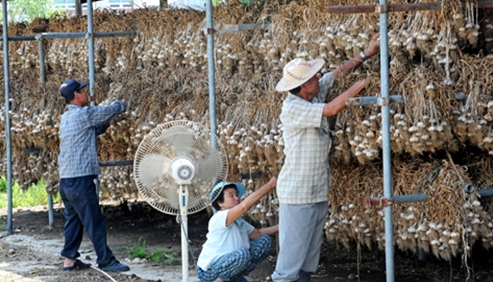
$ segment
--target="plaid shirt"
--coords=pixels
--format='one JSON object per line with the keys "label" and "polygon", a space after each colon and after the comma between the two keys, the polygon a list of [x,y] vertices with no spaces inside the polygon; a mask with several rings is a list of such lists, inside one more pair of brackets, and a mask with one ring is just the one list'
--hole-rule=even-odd
{"label": "plaid shirt", "polygon": [[58,157],[59,173],[60,178],[70,178],[91,175],[99,175],[100,171],[97,153],[96,136],[104,132],[108,126],[107,122],[126,110],[125,106],[122,102],[118,101],[108,106],[90,106],[82,107],[75,105],[69,104],[65,113],[62,115],[60,125],[60,153]]}
{"label": "plaid shirt", "polygon": [[280,117],[283,132],[285,160],[277,181],[277,193],[280,204],[304,204],[328,201],[328,189],[330,185],[330,175],[328,158],[331,142],[327,118],[322,116],[326,94],[333,85],[334,77],[332,73],[326,73],[319,81],[320,91],[311,102],[290,93],[283,103]]}

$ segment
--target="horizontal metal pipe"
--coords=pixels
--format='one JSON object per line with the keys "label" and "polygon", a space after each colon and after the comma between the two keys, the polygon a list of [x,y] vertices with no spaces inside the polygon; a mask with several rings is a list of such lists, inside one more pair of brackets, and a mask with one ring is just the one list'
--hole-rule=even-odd
{"label": "horizontal metal pipe", "polygon": [[137,36],[138,32],[136,31],[131,31],[127,32],[94,32],[94,36],[97,37],[133,37]]}
{"label": "horizontal metal pipe", "polygon": [[113,161],[99,162],[99,165],[103,167],[110,166],[122,166],[133,165],[133,160],[122,160],[120,161]]}
{"label": "horizontal metal pipe", "polygon": [[[378,5],[371,5],[333,6],[329,6],[325,7],[325,10],[330,13],[337,14],[365,13],[376,13],[399,12],[406,12],[426,10],[438,10],[442,9],[442,2],[429,2],[427,3],[417,3],[395,4],[387,4],[387,10],[385,10],[385,7]],[[476,8],[493,8],[493,0],[481,0],[476,2]]]}
{"label": "horizontal metal pipe", "polygon": [[[10,36],[6,38],[8,39],[6,40],[11,41],[32,41],[37,39],[33,36]],[[3,38],[0,39],[3,43]]]}
{"label": "horizontal metal pipe", "polygon": [[412,194],[410,195],[396,195],[392,197],[392,201],[402,203],[407,202],[421,202],[426,200],[427,198],[426,194]]}
{"label": "horizontal metal pipe", "polygon": [[[378,100],[381,97],[373,96],[371,97],[358,97],[350,98],[346,99],[346,105],[351,106],[368,105],[377,104]],[[393,102],[396,102],[401,103],[404,101],[402,96],[400,95],[392,95],[388,98]]]}
{"label": "horizontal metal pipe", "polygon": [[493,196],[493,188],[489,188],[487,189],[477,190],[478,194],[482,197],[489,197]]}
{"label": "horizontal metal pipe", "polygon": [[361,13],[375,13],[376,11],[376,5],[360,5],[358,6],[329,6],[325,7],[325,10],[330,13],[336,14],[340,14]]}
{"label": "horizontal metal pipe", "polygon": [[467,98],[465,94],[466,93],[460,92],[458,92],[454,94],[456,100],[465,100]]}
{"label": "horizontal metal pipe", "polygon": [[254,179],[262,177],[262,173],[260,172],[255,172],[253,173],[241,173],[239,179],[241,182],[244,179]]}
{"label": "horizontal metal pipe", "polygon": [[[51,33],[42,33],[32,36],[9,36],[6,40],[13,41],[23,41],[36,40],[54,38],[84,38],[88,36],[88,32],[74,32],[70,33],[56,32]],[[93,37],[133,37],[137,35],[137,31],[132,31],[128,32],[95,32]],[[2,40],[3,42],[3,37]]]}
{"label": "horizontal metal pipe", "polygon": [[485,0],[481,1],[477,1],[476,5],[477,5],[478,8],[493,8],[493,1],[489,0]]}
{"label": "horizontal metal pipe", "polygon": [[222,28],[221,29],[216,31],[218,33],[237,32],[247,30],[251,30],[268,29],[269,27],[269,23],[261,23],[257,24],[246,24],[230,25],[226,25]]}
{"label": "horizontal metal pipe", "polygon": [[[350,98],[346,99],[346,105],[349,106],[354,106],[367,105],[378,104],[379,100],[381,97],[377,96],[374,96],[370,97],[358,97]],[[391,95],[389,98],[391,102],[402,103],[404,102],[403,97],[400,95]],[[458,93],[454,93],[454,98],[457,100],[464,100],[468,97],[462,92],[456,92]]]}
{"label": "horizontal metal pipe", "polygon": [[34,147],[36,148],[23,148],[22,151],[23,154],[26,154],[39,153],[43,151],[43,149],[38,147]]}
{"label": "horizontal metal pipe", "polygon": [[332,13],[337,14],[360,13],[369,13],[392,12],[407,11],[430,10],[437,10],[441,9],[441,2],[435,2],[433,3],[422,3],[400,4],[391,4],[387,5],[387,11],[380,11],[383,9],[378,5],[369,5],[347,6],[329,6],[325,7],[326,11]]}

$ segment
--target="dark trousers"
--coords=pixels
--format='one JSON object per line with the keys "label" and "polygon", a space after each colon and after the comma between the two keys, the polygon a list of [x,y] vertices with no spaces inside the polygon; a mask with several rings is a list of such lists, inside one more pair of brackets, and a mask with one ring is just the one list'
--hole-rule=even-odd
{"label": "dark trousers", "polygon": [[60,179],[60,194],[65,206],[64,214],[66,221],[64,228],[64,233],[65,243],[61,255],[67,258],[74,259],[80,256],[78,250],[82,241],[84,228],[93,244],[97,257],[97,262],[99,266],[104,266],[112,260],[113,254],[107,245],[107,237],[105,220],[100,210],[98,196],[96,193],[96,186],[94,181],[98,178],[95,174],[89,176]]}

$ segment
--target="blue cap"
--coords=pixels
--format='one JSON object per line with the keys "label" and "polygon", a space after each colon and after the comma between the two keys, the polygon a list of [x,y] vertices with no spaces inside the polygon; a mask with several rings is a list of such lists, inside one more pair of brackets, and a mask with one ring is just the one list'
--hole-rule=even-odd
{"label": "blue cap", "polygon": [[232,182],[228,182],[222,181],[218,183],[217,183],[212,190],[209,197],[210,201],[212,202],[216,199],[226,186],[231,185],[235,185],[236,189],[238,193],[238,197],[241,198],[244,194],[246,189],[245,186],[240,183]]}
{"label": "blue cap", "polygon": [[67,97],[67,96],[70,97],[75,91],[79,91],[81,89],[85,87],[90,83],[88,82],[80,83],[75,80],[75,79],[72,78],[66,81],[61,85],[59,90],[62,95],[62,96]]}

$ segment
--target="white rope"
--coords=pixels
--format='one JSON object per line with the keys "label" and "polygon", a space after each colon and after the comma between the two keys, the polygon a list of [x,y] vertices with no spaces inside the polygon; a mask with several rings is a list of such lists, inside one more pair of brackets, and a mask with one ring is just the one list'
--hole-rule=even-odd
{"label": "white rope", "polygon": [[110,275],[98,268],[93,266],[89,266],[93,269],[98,271],[108,277],[111,281],[115,282],[119,282],[117,280],[113,279]]}

